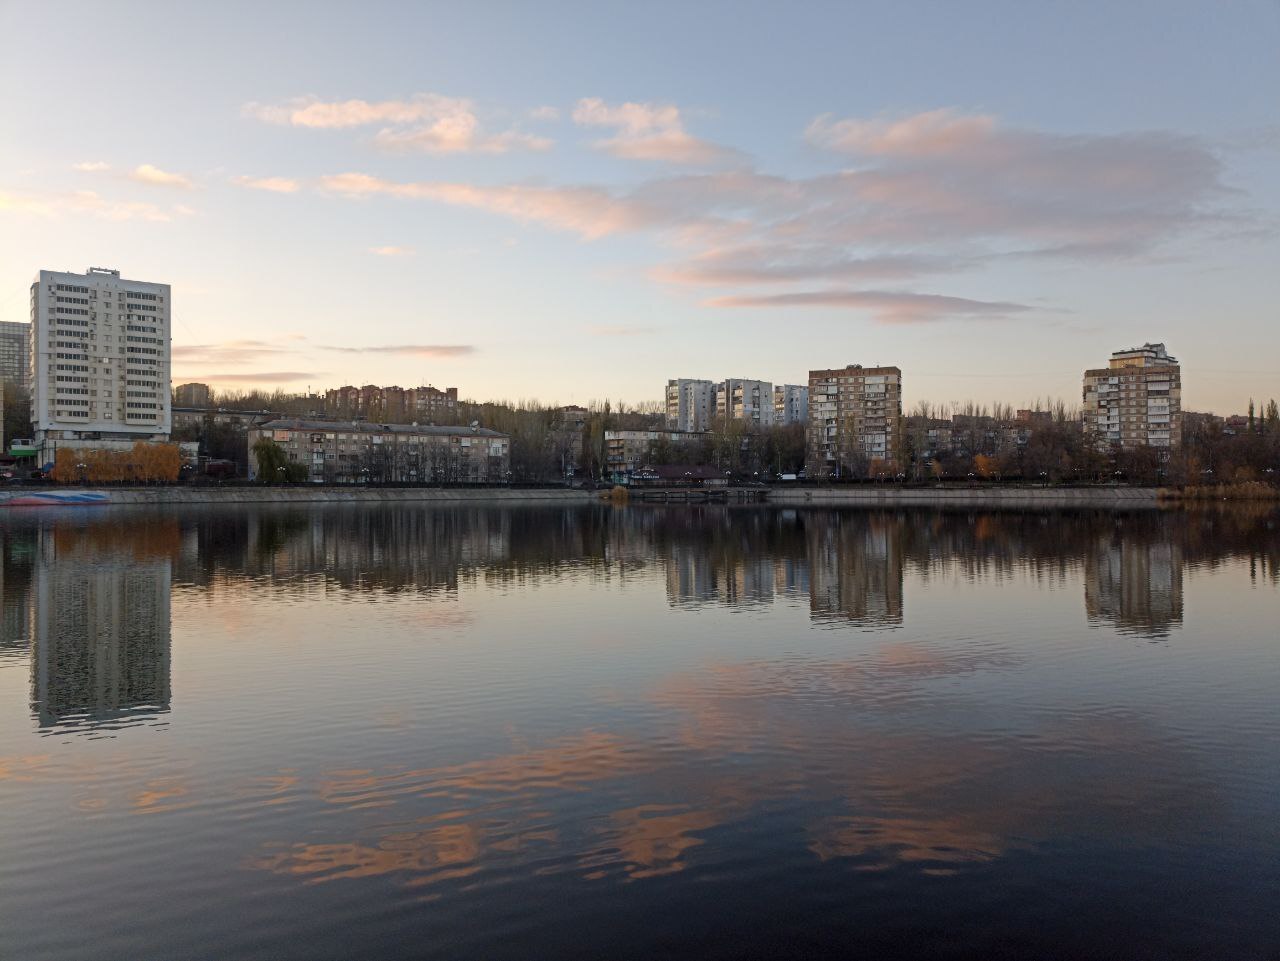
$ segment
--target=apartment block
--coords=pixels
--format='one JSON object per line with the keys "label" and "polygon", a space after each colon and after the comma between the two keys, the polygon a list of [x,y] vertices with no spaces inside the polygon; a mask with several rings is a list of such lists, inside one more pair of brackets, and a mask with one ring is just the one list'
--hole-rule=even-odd
{"label": "apartment block", "polygon": [[188,383],[177,386],[174,391],[174,402],[176,406],[187,408],[208,408],[211,403],[211,394],[210,389],[207,385],[200,383]]}
{"label": "apartment block", "polygon": [[449,421],[456,412],[458,405],[458,388],[452,387],[442,390],[429,386],[405,389],[398,386],[380,386],[371,384],[360,387],[348,386],[325,391],[325,411],[331,415],[348,417],[359,416],[370,420],[387,421]]}
{"label": "apartment block", "polygon": [[710,429],[716,403],[716,385],[710,380],[679,378],[668,380],[665,391],[666,419],[668,428],[681,431],[700,431]]}
{"label": "apartment block", "polygon": [[31,288],[31,333],[29,347],[31,414],[41,460],[52,460],[52,451],[60,446],[107,448],[139,441],[166,441],[170,431],[171,292],[168,284],[123,279],[117,269],[90,268],[83,274],[42,270]]}
{"label": "apartment block", "polygon": [[773,423],[778,426],[808,423],[809,389],[804,385],[778,385],[773,388]]}
{"label": "apartment block", "polygon": [[27,387],[29,358],[29,336],[31,328],[30,323],[0,322],[0,383],[22,388]]}
{"label": "apartment block", "polygon": [[1163,343],[1148,343],[1144,346],[1113,352],[1108,368],[1085,370],[1083,381],[1083,429],[1099,448],[1118,446],[1126,450],[1147,446],[1166,450],[1179,446],[1181,439],[1181,398],[1180,365],[1167,351]]}
{"label": "apartment block", "polygon": [[864,476],[876,461],[890,469],[895,466],[902,426],[902,376],[899,367],[865,367],[855,364],[842,369],[812,370],[809,374],[809,417],[807,435],[806,471],[810,477],[839,477]]}
{"label": "apartment block", "polygon": [[264,438],[279,445],[289,460],[306,466],[309,481],[320,483],[425,483],[448,482],[498,483],[510,479],[510,436],[480,427],[429,426],[295,419],[272,420],[249,428],[247,438],[251,479],[258,477],[258,464],[253,447]]}
{"label": "apartment block", "polygon": [[[649,465],[660,445],[688,445],[693,452],[693,445],[702,443],[706,438],[705,433],[668,430],[626,429],[605,431],[606,469],[614,479],[625,479],[641,468]],[[700,459],[692,452],[688,458],[678,458],[693,463]]]}
{"label": "apartment block", "polygon": [[737,378],[729,378],[715,385],[715,417],[744,421],[760,427],[772,426],[773,421],[773,388],[770,382]]}

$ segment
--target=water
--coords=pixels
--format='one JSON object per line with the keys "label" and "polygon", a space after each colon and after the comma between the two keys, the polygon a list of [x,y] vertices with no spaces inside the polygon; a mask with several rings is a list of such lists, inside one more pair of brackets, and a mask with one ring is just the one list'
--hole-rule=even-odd
{"label": "water", "polygon": [[368,509],[348,506],[305,510],[12,510],[1,517],[3,602],[0,666],[0,956],[25,959],[618,958],[1274,958],[1280,955],[1280,515],[1267,510],[1183,514],[862,512],[701,508]]}

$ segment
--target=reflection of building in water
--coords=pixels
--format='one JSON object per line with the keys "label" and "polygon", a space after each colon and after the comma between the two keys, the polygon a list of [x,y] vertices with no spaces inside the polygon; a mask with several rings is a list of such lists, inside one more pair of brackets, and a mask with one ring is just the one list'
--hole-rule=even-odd
{"label": "reflection of building in water", "polygon": [[0,530],[0,657],[10,654],[25,656],[30,638],[30,602],[31,570],[35,543],[34,532],[27,530]]}
{"label": "reflection of building in water", "polygon": [[811,616],[820,620],[841,618],[867,626],[900,625],[903,618],[903,581],[904,573],[902,520],[893,516],[845,513],[831,513],[824,517],[814,515],[806,525],[808,537]]}
{"label": "reflection of building in water", "polygon": [[104,551],[88,537],[83,544],[63,530],[41,530],[34,574],[34,642],[32,650],[32,706],[41,726],[95,726],[167,711],[170,706],[170,592],[173,558],[140,552]]}
{"label": "reflection of building in water", "polygon": [[706,603],[718,603],[730,606],[773,603],[776,590],[786,582],[787,575],[779,573],[781,560],[765,555],[734,555],[722,553],[701,544],[673,544],[666,565],[666,581],[668,600],[672,605],[694,605]]}
{"label": "reflection of building in water", "polygon": [[1086,613],[1090,621],[1109,621],[1121,632],[1153,637],[1167,636],[1171,627],[1181,624],[1183,616],[1182,584],[1183,564],[1182,547],[1171,540],[1146,541],[1108,535],[1097,542],[1093,550],[1086,555],[1085,574]]}

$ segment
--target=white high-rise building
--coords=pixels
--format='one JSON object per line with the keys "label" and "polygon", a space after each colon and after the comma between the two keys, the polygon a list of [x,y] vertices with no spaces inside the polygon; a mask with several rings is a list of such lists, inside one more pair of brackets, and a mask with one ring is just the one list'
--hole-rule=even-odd
{"label": "white high-rise building", "polygon": [[167,441],[170,430],[171,300],[170,285],[122,279],[118,270],[91,267],[83,274],[42,270],[31,289],[30,385],[32,418],[41,462],[51,460],[58,446],[105,447],[138,441]]}
{"label": "white high-rise building", "polygon": [[776,385],[773,390],[774,424],[780,426],[796,423],[805,424],[808,419],[809,389],[804,385]]}
{"label": "white high-rise building", "polygon": [[770,382],[737,378],[729,378],[715,385],[715,412],[717,417],[748,422],[761,427],[772,426],[774,408],[773,387]]}
{"label": "white high-rise building", "polygon": [[681,378],[668,380],[665,392],[667,427],[681,431],[702,431],[710,428],[715,408],[715,385],[709,380]]}

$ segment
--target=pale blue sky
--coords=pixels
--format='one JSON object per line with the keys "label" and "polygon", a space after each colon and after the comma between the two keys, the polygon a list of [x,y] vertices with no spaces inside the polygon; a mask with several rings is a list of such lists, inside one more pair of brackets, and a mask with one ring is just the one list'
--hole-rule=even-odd
{"label": "pale blue sky", "polygon": [[906,399],[1027,402],[1040,395],[1078,400],[1081,371],[1119,348],[1161,338],[1184,364],[1184,406],[1228,413],[1280,392],[1280,240],[1280,7],[1275,3],[490,4],[2,3],[0,29],[9,40],[0,69],[0,319],[23,320],[34,271],[105,266],[175,287],[175,378],[315,390],[350,382],[456,385],[470,398],[657,400],[668,376],[743,377],[802,383],[810,367],[888,363],[903,367]]}

